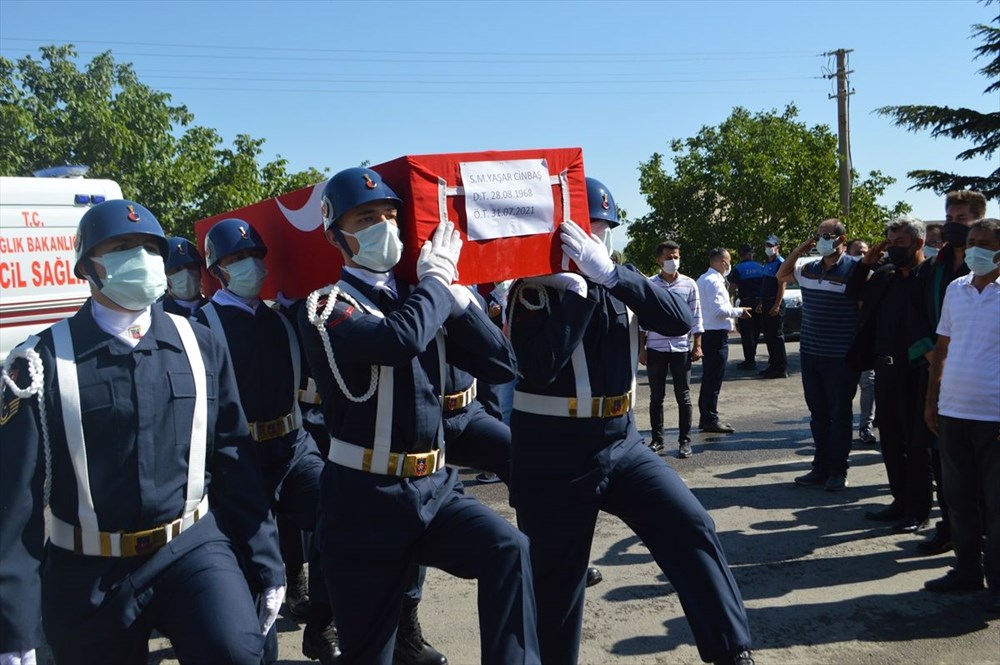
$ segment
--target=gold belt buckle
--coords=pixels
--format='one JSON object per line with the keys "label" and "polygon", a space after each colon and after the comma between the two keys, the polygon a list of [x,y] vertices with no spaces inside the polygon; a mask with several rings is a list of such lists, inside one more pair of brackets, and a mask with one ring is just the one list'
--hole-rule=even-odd
{"label": "gold belt buckle", "polygon": [[151,554],[167,543],[166,534],[166,530],[171,525],[166,525],[143,531],[130,533],[123,533],[120,538],[121,552],[123,557],[137,556]]}
{"label": "gold belt buckle", "polygon": [[604,398],[602,412],[604,417],[617,417],[623,415],[628,411],[630,404],[630,393],[618,396]]}
{"label": "gold belt buckle", "polygon": [[429,475],[436,470],[437,463],[438,451],[436,450],[426,453],[415,453],[405,455],[401,475],[403,477],[421,477]]}

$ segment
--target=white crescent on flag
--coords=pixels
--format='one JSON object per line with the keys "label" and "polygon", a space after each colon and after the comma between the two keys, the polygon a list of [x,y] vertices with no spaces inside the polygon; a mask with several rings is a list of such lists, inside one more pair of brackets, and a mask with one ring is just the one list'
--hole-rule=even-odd
{"label": "white crescent on flag", "polygon": [[313,186],[308,200],[300,209],[293,210],[284,206],[279,198],[275,200],[279,209],[288,222],[298,230],[306,232],[312,231],[322,225],[322,216],[320,210],[322,196],[327,180]]}

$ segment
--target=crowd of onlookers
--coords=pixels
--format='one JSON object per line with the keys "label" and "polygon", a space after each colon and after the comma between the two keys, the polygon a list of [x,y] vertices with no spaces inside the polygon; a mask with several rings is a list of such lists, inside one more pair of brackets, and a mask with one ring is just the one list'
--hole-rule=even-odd
{"label": "crowd of onlookers", "polygon": [[[718,402],[727,367],[730,332],[738,331],[743,353],[738,371],[756,371],[757,345],[763,335],[769,364],[758,372],[761,379],[787,378],[788,364],[783,327],[785,287],[794,282],[801,291],[800,363],[802,384],[815,449],[811,471],[794,479],[797,485],[839,491],[847,488],[851,445],[880,446],[892,500],[888,506],[866,513],[867,519],[889,523],[897,533],[917,533],[927,526],[936,495],[941,517],[931,537],[916,545],[918,555],[935,555],[955,550],[955,566],[945,577],[927,582],[929,591],[951,592],[981,589],[986,578],[990,611],[1000,611],[1000,222],[986,216],[986,197],[972,190],[947,193],[944,223],[928,224],[906,216],[888,221],[882,239],[851,238],[843,221],[824,219],[813,234],[783,257],[780,239],[774,234],[764,240],[764,261],[754,261],[752,246],[742,246],[735,266],[728,251],[718,247],[709,253],[710,268],[696,280],[680,273],[681,246],[668,239],[655,249],[660,272],[649,279],[656,286],[674,292],[689,304],[695,324],[689,336],[665,337],[652,332],[641,336],[639,359],[646,367],[650,390],[651,449],[665,450],[663,404],[668,375],[678,407],[678,458],[690,458],[693,409],[689,386],[692,362],[703,361],[698,406],[699,426],[702,432],[731,433],[735,428],[719,419]],[[853,401],[860,388],[860,415],[855,439]]]}

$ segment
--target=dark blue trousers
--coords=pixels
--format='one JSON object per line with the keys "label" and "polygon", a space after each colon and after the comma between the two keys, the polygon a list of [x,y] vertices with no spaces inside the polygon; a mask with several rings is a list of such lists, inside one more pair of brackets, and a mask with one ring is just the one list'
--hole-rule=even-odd
{"label": "dark blue trousers", "polygon": [[477,579],[482,662],[509,665],[540,662],[536,633],[536,617],[527,537],[477,500],[462,493],[455,469],[446,469],[424,478],[402,479],[357,471],[330,463],[324,471],[318,535],[325,577],[339,633],[342,664],[390,665],[403,594],[412,581],[413,563],[435,567],[465,579]]}
{"label": "dark blue trousers", "polygon": [[[259,665],[264,645],[259,622],[244,574],[229,543],[224,541],[212,541],[201,545],[181,557],[160,573],[148,588],[143,588],[144,603],[137,616],[126,629],[121,623],[132,617],[116,615],[116,604],[132,601],[131,578],[125,578],[118,598],[82,624],[73,625],[67,632],[47,631],[47,640],[57,663],[105,665],[109,663],[144,665],[149,661],[148,641],[154,628],[168,637],[181,663],[207,663]],[[69,568],[78,556],[50,546],[50,565]],[[57,602],[61,589],[45,589],[43,593]],[[60,625],[50,612],[46,617],[55,625]]]}
{"label": "dark blue trousers", "polygon": [[510,457],[511,439],[509,427],[494,417],[489,415],[480,402],[475,402],[453,416],[445,414],[446,459],[448,463],[493,472],[506,483],[510,476]]}
{"label": "dark blue trousers", "polygon": [[725,658],[751,645],[750,631],[742,599],[716,534],[713,520],[673,469],[637,439],[617,445],[593,473],[604,473],[603,479],[589,476],[580,482],[597,481],[598,491],[585,496],[559,484],[553,476],[528,474],[536,480],[522,479],[516,507],[520,527],[530,537],[542,661],[548,665],[576,664],[578,658],[584,603],[586,571],[598,512],[602,510],[621,518],[642,540],[676,590],[693,633],[702,659],[708,662]]}
{"label": "dark blue trousers", "polygon": [[801,373],[805,400],[810,412],[810,426],[815,446],[812,468],[824,476],[846,473],[849,466],[848,459],[852,443],[853,423],[852,403],[858,386],[859,372],[851,370],[843,357],[831,356],[822,356],[801,352]]}

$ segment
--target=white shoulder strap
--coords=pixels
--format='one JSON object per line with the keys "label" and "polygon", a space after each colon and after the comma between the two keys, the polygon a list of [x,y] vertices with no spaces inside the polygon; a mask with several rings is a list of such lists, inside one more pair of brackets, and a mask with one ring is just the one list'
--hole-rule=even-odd
{"label": "white shoulder strap", "polygon": [[79,389],[74,347],[68,320],[62,320],[50,328],[53,338],[57,378],[64,429],[67,446],[77,482],[78,517],[84,548],[93,551],[99,551],[99,526],[91,492],[83,428]]}
{"label": "white shoulder strap", "polygon": [[639,349],[639,329],[638,318],[633,311],[627,308],[627,312],[629,328],[630,362],[631,373],[632,373],[631,389],[634,401],[637,387],[637,372]]}
{"label": "white shoulder strap", "polygon": [[230,354],[228,342],[223,325],[213,302],[209,300],[200,310],[204,312],[210,328],[226,350],[227,356],[229,356],[230,364],[232,364],[231,354]]}
{"label": "white shoulder strap", "polygon": [[379,307],[368,298],[358,289],[348,282],[341,280],[337,282],[336,286],[339,291],[348,295],[356,301],[358,305],[368,313],[379,318],[384,318],[384,314]]}
{"label": "white shoulder strap", "polygon": [[298,392],[301,379],[301,356],[299,344],[297,336],[293,328],[287,318],[279,312],[275,312],[284,326],[288,338],[293,374],[293,392],[292,396],[293,410],[297,415],[297,422],[301,423],[302,421],[298,397]]}
{"label": "white shoulder strap", "polygon": [[[391,447],[391,437],[394,406],[394,369],[390,366],[378,366],[379,373],[377,387],[376,419],[372,449],[372,468],[387,468]],[[384,318],[384,313],[368,298],[361,291],[345,280],[339,280],[336,285],[339,291],[353,299],[361,309],[370,314],[379,318]]]}
{"label": "white shoulder strap", "polygon": [[195,405],[192,423],[188,462],[188,471],[184,515],[189,514],[197,508],[205,493],[204,488],[207,440],[208,435],[207,428],[208,419],[207,402],[207,375],[202,354],[190,323],[186,318],[168,313],[168,317],[173,321],[179,335],[194,378],[195,390]]}

